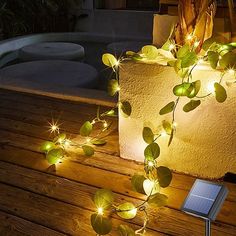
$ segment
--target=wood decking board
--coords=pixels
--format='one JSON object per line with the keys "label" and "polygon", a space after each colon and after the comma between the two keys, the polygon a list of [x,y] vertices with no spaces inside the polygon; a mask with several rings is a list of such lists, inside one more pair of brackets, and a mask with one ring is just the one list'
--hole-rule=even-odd
{"label": "wood decking board", "polygon": [[[117,120],[112,118],[113,124],[111,134],[107,145],[99,148],[95,156],[87,158],[80,152],[73,150],[68,150],[68,157],[55,170],[49,166],[44,156],[39,150],[40,144],[49,137],[44,124],[50,117],[50,109],[54,109],[56,115],[61,114],[60,119],[62,126],[71,137],[75,137],[82,123],[96,114],[96,106],[18,93],[11,92],[6,90],[0,90],[0,221],[7,215],[9,220],[5,224],[0,223],[0,234],[9,230],[8,235],[27,235],[27,227],[31,227],[30,235],[39,235],[42,229],[42,235],[95,235],[90,225],[90,215],[95,209],[91,200],[93,193],[99,188],[108,188],[114,191],[118,203],[123,201],[140,202],[143,196],[132,191],[130,180],[132,174],[143,171],[143,166],[136,162],[124,160],[118,157],[118,143]],[[149,209],[150,221],[148,225],[148,235],[204,235],[204,222],[181,212],[179,208],[196,178],[189,176],[175,173],[170,187],[162,190],[169,195],[168,207],[157,209]],[[231,191],[216,221],[213,225],[213,235],[236,235],[236,185],[226,183]],[[138,215],[136,219],[127,223],[136,229],[142,225],[142,216]],[[112,219],[114,226],[124,222],[115,215]],[[18,231],[18,227],[22,224],[23,229]],[[117,235],[116,230],[109,235]]]}

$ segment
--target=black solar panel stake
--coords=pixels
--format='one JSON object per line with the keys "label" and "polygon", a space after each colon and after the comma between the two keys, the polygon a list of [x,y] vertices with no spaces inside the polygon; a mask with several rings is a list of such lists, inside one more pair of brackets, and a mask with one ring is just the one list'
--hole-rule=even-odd
{"label": "black solar panel stake", "polygon": [[197,179],[192,187],[181,208],[181,210],[187,213],[197,217],[203,218],[205,221],[205,234],[206,236],[210,236],[211,234],[211,222],[214,221],[221,208],[228,193],[228,191],[227,187],[222,184],[203,180]]}

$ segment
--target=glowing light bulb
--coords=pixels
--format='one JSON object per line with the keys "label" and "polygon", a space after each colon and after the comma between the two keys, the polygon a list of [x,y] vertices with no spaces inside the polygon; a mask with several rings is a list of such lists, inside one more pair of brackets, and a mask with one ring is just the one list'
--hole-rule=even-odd
{"label": "glowing light bulb", "polygon": [[202,58],[198,60],[198,64],[202,64],[204,61]]}
{"label": "glowing light bulb", "polygon": [[97,213],[100,215],[103,215],[104,213],[103,209],[104,208],[100,207],[97,209]]}
{"label": "glowing light bulb", "polygon": [[120,87],[118,85],[117,90],[118,91],[120,91]]}
{"label": "glowing light bulb", "polygon": [[186,39],[190,41],[191,40],[193,39],[193,35],[189,34],[186,36]]}
{"label": "glowing light bulb", "polygon": [[169,47],[170,52],[171,50],[175,49],[175,44],[170,44]]}
{"label": "glowing light bulb", "polygon": [[69,147],[71,143],[71,141],[67,139],[64,141],[64,146],[67,147]]}
{"label": "glowing light bulb", "polygon": [[88,144],[91,140],[91,138],[87,137],[86,140],[86,141]]}
{"label": "glowing light bulb", "polygon": [[91,123],[92,125],[96,123],[96,121],[94,119]]}
{"label": "glowing light bulb", "polygon": [[219,56],[219,60],[223,59],[222,58],[222,56]]}
{"label": "glowing light bulb", "polygon": [[120,61],[118,59],[115,64],[116,68],[117,67],[120,65]]}
{"label": "glowing light bulb", "polygon": [[161,137],[166,137],[167,135],[168,134],[164,131],[161,132]]}
{"label": "glowing light bulb", "polygon": [[152,161],[148,161],[148,165],[149,167],[153,167],[154,166],[154,162]]}
{"label": "glowing light bulb", "polygon": [[178,123],[177,125],[177,122],[173,122],[172,126],[175,127],[177,127]]}
{"label": "glowing light bulb", "polygon": [[210,81],[207,85],[207,88],[208,92],[213,93],[215,93],[215,86],[214,88],[215,81],[211,82]]}
{"label": "glowing light bulb", "polygon": [[103,127],[106,128],[108,127],[108,125],[106,121],[103,123]]}
{"label": "glowing light bulb", "polygon": [[129,213],[133,215],[136,215],[137,213],[137,208],[132,208],[134,209],[129,210]]}
{"label": "glowing light bulb", "polygon": [[199,45],[201,43],[199,42],[201,41],[195,41],[193,45],[196,49]]}
{"label": "glowing light bulb", "polygon": [[227,72],[232,75],[234,75],[235,71],[234,69],[229,69]]}

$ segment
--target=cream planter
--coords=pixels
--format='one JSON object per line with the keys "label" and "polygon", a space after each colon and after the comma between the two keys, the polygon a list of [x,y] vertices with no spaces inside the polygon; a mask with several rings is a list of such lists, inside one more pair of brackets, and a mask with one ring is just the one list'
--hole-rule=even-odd
{"label": "cream planter", "polygon": [[[227,90],[228,98],[224,103],[218,103],[215,99],[213,95],[204,99],[199,107],[193,111],[186,113],[182,110],[183,105],[190,99],[181,98],[176,113],[177,130],[171,146],[167,147],[169,136],[163,137],[157,140],[161,148],[161,154],[158,160],[158,165],[164,165],[176,171],[206,178],[217,178],[221,177],[227,172],[231,172],[236,173],[236,88],[230,86]],[[132,112],[131,117],[125,118],[121,116],[119,120],[119,133],[120,151],[121,157],[140,161],[144,160],[144,150],[147,145],[142,138],[142,131],[144,126],[150,126],[154,131],[159,129],[163,120],[171,120],[171,114],[160,116],[158,111],[166,104],[176,99],[172,92],[172,88],[182,82],[175,73],[173,68],[156,64],[149,64],[128,62],[123,65],[120,70],[120,99],[129,101],[132,106]],[[194,71],[193,76],[193,81],[201,79],[202,83],[202,87],[198,96],[208,93],[209,85],[220,80],[220,73],[213,70],[209,66],[198,65]],[[226,87],[225,82],[231,76],[227,74],[224,78],[222,85]]]}

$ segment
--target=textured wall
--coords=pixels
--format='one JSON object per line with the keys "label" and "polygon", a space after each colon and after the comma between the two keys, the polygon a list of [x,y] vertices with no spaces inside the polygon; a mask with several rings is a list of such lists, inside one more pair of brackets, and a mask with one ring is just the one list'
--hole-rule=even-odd
{"label": "textured wall", "polygon": [[[164,165],[176,171],[208,178],[218,178],[224,175],[228,171],[236,173],[236,98],[236,87],[227,88],[228,97],[226,101],[221,104],[217,102],[213,96],[205,98],[200,107],[193,111],[188,113],[182,112],[182,107],[189,99],[181,98],[180,103],[176,112],[177,131],[170,147],[167,147],[168,137],[161,137],[158,141],[161,147],[161,154],[158,160],[158,164]],[[159,110],[167,103],[176,99],[172,92],[174,85],[181,82],[171,67],[163,66],[156,64],[143,64],[130,62],[124,64],[121,69],[120,85],[121,89],[120,94],[121,100],[127,100],[131,103],[133,110],[130,118],[126,118],[120,117],[119,122],[120,151],[122,157],[136,160],[143,161],[144,157],[143,152],[146,145],[142,139],[142,128],[147,125],[156,131],[163,120],[172,120],[170,115],[159,116]],[[218,81],[221,74],[215,72],[206,66],[199,65],[197,70],[193,75],[193,80],[202,79],[204,89],[210,81]],[[209,91],[202,89],[198,95],[205,94]],[[225,79],[229,79],[229,75],[227,75]]]}

